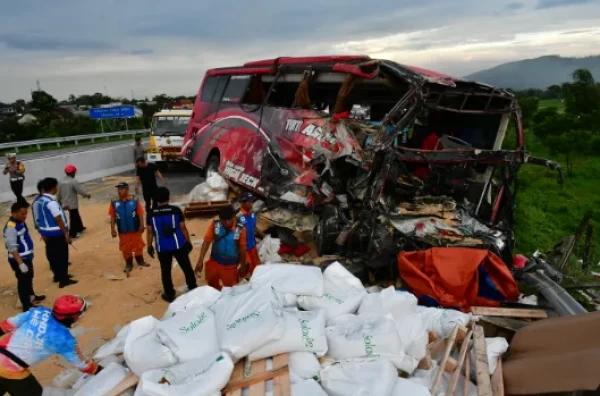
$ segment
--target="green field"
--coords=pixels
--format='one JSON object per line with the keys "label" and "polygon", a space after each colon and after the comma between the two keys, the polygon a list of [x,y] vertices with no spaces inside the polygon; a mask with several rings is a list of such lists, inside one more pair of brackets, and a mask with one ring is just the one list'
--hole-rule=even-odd
{"label": "green field", "polygon": [[552,107],[556,107],[560,113],[564,112],[565,108],[565,104],[563,100],[559,99],[548,99],[546,100],[540,100],[538,110],[542,110],[543,109]]}
{"label": "green field", "polygon": [[[600,244],[598,244],[600,232],[600,185],[597,178],[600,173],[600,158],[582,156],[576,161],[572,177],[565,177],[565,183],[561,185],[557,184],[557,173],[539,166],[526,165],[521,168],[518,177],[518,189],[516,202],[515,221],[516,247],[517,251],[527,255],[532,253],[536,250],[545,251],[551,248],[565,237],[574,233],[581,219],[588,210],[595,210],[592,220],[595,237],[594,255],[596,264],[600,259]],[[552,155],[549,150],[531,133],[526,135],[527,148],[534,156],[557,160],[564,168],[564,161]],[[510,136],[507,141],[512,140]]]}

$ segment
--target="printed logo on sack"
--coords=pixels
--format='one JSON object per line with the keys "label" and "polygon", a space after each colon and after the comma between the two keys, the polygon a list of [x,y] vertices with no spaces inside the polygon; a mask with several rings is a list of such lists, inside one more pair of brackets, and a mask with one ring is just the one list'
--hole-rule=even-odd
{"label": "printed logo on sack", "polygon": [[243,323],[251,319],[259,318],[261,314],[261,312],[259,311],[255,311],[250,314],[238,319],[227,325],[226,330],[230,330],[236,328],[238,324]]}
{"label": "printed logo on sack", "polygon": [[193,381],[207,372],[217,363],[224,360],[223,356],[219,354],[218,358],[207,367],[201,371],[183,376],[179,376],[179,373],[171,371],[170,369],[164,369],[164,378],[170,386],[175,386],[184,385],[189,383]]}
{"label": "printed logo on sack", "polygon": [[324,297],[325,297],[330,300],[335,302],[340,305],[344,303],[344,301],[328,293],[324,293]]}
{"label": "printed logo on sack", "polygon": [[197,317],[197,319],[189,323],[189,325],[181,327],[180,330],[182,334],[186,334],[194,330],[199,327],[199,325],[203,323],[207,318],[207,314],[203,313]]}
{"label": "printed logo on sack", "polygon": [[312,348],[313,346],[314,338],[310,337],[310,332],[311,328],[308,325],[308,321],[304,319],[298,319],[299,322],[301,326],[302,332],[302,336],[304,343],[305,347],[307,347]]}
{"label": "printed logo on sack", "polygon": [[372,336],[368,335],[363,335],[363,337],[365,348],[365,352],[367,357],[370,357],[377,358],[381,356],[378,354],[374,354],[374,347],[376,347],[377,346],[373,344]]}

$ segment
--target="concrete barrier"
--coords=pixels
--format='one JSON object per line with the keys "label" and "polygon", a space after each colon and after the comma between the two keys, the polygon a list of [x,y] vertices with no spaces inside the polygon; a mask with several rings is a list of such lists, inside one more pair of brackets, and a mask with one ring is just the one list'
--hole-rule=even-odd
{"label": "concrete barrier", "polygon": [[[126,144],[104,148],[72,153],[35,160],[23,161],[26,168],[24,189],[23,196],[37,194],[37,182],[46,177],[56,177],[59,181],[65,176],[64,167],[68,164],[74,165],[78,168],[77,179],[81,182],[86,182],[91,180],[124,172],[134,169],[135,165],[132,159],[132,146],[130,142]],[[14,201],[15,197],[10,188],[8,176],[4,176],[4,180],[0,181],[0,202]]]}

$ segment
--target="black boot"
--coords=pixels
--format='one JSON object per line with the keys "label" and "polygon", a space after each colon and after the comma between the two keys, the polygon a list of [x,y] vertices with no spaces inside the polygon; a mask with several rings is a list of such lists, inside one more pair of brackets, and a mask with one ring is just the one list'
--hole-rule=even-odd
{"label": "black boot", "polygon": [[133,258],[130,258],[126,259],[126,265],[124,271],[127,275],[128,274],[133,270]]}

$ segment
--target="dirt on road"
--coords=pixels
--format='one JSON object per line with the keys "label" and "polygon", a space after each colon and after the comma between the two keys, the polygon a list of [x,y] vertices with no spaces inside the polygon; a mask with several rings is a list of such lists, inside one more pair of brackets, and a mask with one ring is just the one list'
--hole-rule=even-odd
{"label": "dirt on road", "polygon": [[[70,250],[70,272],[80,283],[60,290],[57,284],[52,282],[52,275],[44,251],[44,243],[33,229],[31,212],[27,220],[35,245],[34,266],[35,270],[34,287],[37,294],[44,294],[48,298],[43,304],[50,307],[56,297],[65,294],[75,294],[83,296],[92,304],[85,315],[74,327],[79,340],[83,351],[91,357],[96,348],[115,336],[115,331],[130,321],[148,315],[153,315],[160,319],[168,305],[159,297],[162,290],[158,260],[145,256],[146,261],[152,265],[149,269],[136,267],[128,279],[123,274],[124,262],[118,248],[118,239],[111,239],[108,212],[110,198],[116,196],[114,186],[117,180],[123,180],[133,183],[133,177],[110,177],[100,181],[88,183],[88,191],[93,195],[91,200],[80,199],[80,211],[87,230],[81,238],[75,240]],[[5,258],[5,264],[0,266],[0,320],[20,313],[16,306],[17,299],[16,279]],[[50,385],[54,377],[64,368],[71,368],[62,358],[55,357],[35,366],[32,371],[43,385]],[[194,266],[200,252],[200,244],[210,218],[187,220],[192,240],[196,242],[191,257]],[[185,281],[180,269],[176,266],[173,270],[174,284],[179,293],[185,289]],[[186,187],[180,186],[178,196],[173,197],[172,201],[182,198],[182,194],[198,182],[196,176],[184,176],[189,178]],[[3,205],[3,223],[9,217],[8,205]],[[203,279],[199,279],[199,285],[207,284]]]}

